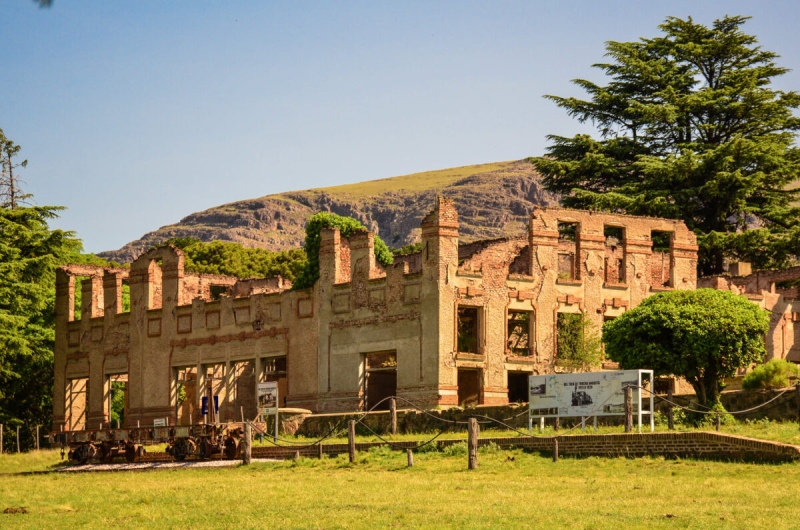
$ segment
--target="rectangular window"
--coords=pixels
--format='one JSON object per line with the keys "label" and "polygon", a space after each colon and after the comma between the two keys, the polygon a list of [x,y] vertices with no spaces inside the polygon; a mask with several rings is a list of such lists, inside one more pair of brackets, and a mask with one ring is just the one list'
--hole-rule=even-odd
{"label": "rectangular window", "polygon": [[509,403],[523,403],[528,401],[528,384],[530,373],[526,372],[516,372],[510,371],[507,373],[508,381],[508,399]]}
{"label": "rectangular window", "polygon": [[604,271],[604,282],[610,284],[624,284],[626,280],[625,273],[625,266],[624,229],[620,227],[608,226],[604,226],[605,248]]}
{"label": "rectangular window", "polygon": [[458,307],[457,338],[457,351],[463,353],[479,353],[479,308],[475,307],[462,307]]}
{"label": "rectangular window", "polygon": [[201,422],[198,412],[198,407],[200,400],[198,396],[197,381],[197,372],[196,367],[176,368],[175,393],[174,401],[176,408],[177,425],[188,425]]}
{"label": "rectangular window", "polygon": [[285,406],[288,393],[287,358],[284,356],[279,357],[265,358],[263,375],[260,377],[260,381],[267,382],[274,381],[278,383],[278,392],[279,406]]}
{"label": "rectangular window", "polygon": [[78,378],[68,380],[66,387],[66,429],[72,431],[86,429],[87,415],[88,391],[88,378]]}
{"label": "rectangular window", "polygon": [[[74,276],[73,317],[73,321],[82,320],[83,302],[83,280],[91,281],[90,277],[86,276]],[[88,299],[87,304],[92,303]]]}
{"label": "rectangular window", "polygon": [[125,427],[125,419],[127,407],[127,401],[126,394],[128,379],[128,373],[108,376],[108,398],[106,411],[111,423],[110,428],[120,428]]}
{"label": "rectangular window", "polygon": [[[225,409],[225,405],[228,399],[226,384],[227,373],[225,364],[204,365],[205,377],[205,384],[201,396],[201,402],[205,399],[207,412],[206,421],[209,423],[215,423],[222,420]],[[217,403],[213,407],[212,403]]]}
{"label": "rectangular window", "polygon": [[532,342],[531,338],[533,333],[533,320],[531,311],[521,311],[511,310],[508,312],[507,327],[507,351],[511,354],[521,356],[530,356],[533,352]]}
{"label": "rectangular window", "polygon": [[661,231],[651,231],[652,251],[650,258],[649,283],[651,287],[667,287],[671,286],[671,245],[672,233]]}
{"label": "rectangular window", "polygon": [[255,370],[255,362],[252,360],[233,363],[232,367],[233,377],[233,389],[232,404],[234,421],[240,421],[243,416],[245,420],[254,420],[258,414],[256,393]]}
{"label": "rectangular window", "polygon": [[558,279],[568,281],[579,280],[579,275],[578,258],[579,254],[578,249],[578,236],[579,228],[578,223],[560,222],[558,224],[559,239],[558,242]]}

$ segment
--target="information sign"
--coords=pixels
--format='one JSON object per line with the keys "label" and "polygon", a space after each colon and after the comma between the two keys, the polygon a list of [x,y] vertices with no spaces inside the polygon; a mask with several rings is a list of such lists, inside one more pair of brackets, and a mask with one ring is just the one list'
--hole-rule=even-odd
{"label": "information sign", "polygon": [[269,381],[267,382],[259,382],[257,387],[258,399],[258,407],[261,414],[272,415],[277,414],[278,404],[278,383],[275,381]]}
{"label": "information sign", "polygon": [[633,388],[633,411],[639,418],[640,426],[642,414],[649,414],[653,407],[653,399],[650,393],[650,410],[642,410],[642,396],[643,376],[648,378],[652,388],[653,374],[652,370],[624,370],[601,372],[536,375],[529,376],[529,417],[579,417],[624,415],[624,388],[629,386]]}

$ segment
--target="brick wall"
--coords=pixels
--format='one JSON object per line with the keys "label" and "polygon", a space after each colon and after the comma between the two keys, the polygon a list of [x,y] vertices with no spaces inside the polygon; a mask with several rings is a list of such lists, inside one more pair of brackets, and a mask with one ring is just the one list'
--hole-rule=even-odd
{"label": "brick wall", "polygon": [[[680,457],[734,460],[751,460],[779,462],[800,460],[800,447],[785,444],[711,432],[692,432],[687,433],[604,434],[600,435],[579,435],[546,437],[480,438],[479,446],[493,443],[504,448],[519,447],[551,454],[554,448],[554,439],[558,439],[559,455],[583,457],[589,456],[626,457],[661,456],[671,458]],[[299,452],[300,456],[312,457],[321,454],[339,454],[348,452],[348,443],[338,443],[319,446],[287,447],[255,447],[252,451],[253,457],[266,458],[288,458]],[[416,447],[417,441],[392,442],[393,449],[403,450]],[[379,442],[356,443],[356,451],[363,451],[383,444]],[[451,439],[434,442],[438,448],[465,442]]]}

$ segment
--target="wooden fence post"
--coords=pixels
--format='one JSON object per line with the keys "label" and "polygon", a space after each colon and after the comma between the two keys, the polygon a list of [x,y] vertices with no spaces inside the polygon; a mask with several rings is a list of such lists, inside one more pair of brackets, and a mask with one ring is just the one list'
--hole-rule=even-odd
{"label": "wooden fence post", "polygon": [[557,437],[553,439],[553,462],[557,462],[559,457],[559,448],[558,439]]}
{"label": "wooden fence post", "polygon": [[38,424],[36,427],[36,443],[35,445],[37,452],[40,448],[40,427]]}
{"label": "wooden fence post", "polygon": [[560,429],[560,417],[556,416],[554,422],[554,431],[558,432]]}
{"label": "wooden fence post", "polygon": [[252,455],[252,446],[251,442],[252,436],[252,427],[250,422],[244,422],[244,437],[243,441],[244,445],[243,456],[243,465],[248,465],[251,463]]}
{"label": "wooden fence post", "polygon": [[349,423],[348,435],[349,451],[349,459],[350,463],[354,463],[355,461],[356,448],[355,441],[355,428],[356,420],[350,420]]}
{"label": "wooden fence post", "polygon": [[672,384],[670,384],[668,388],[667,397],[668,401],[669,401],[667,410],[668,420],[668,430],[674,430],[674,415],[672,403],[673,401],[673,395]]}
{"label": "wooden fence post", "polygon": [[4,425],[2,424],[0,424],[0,453],[1,455],[4,451],[3,438]]}
{"label": "wooden fence post", "polygon": [[721,417],[720,413],[717,413],[716,416],[716,431],[720,431],[721,423]]}
{"label": "wooden fence post", "polygon": [[413,467],[414,463],[414,461],[412,449],[407,449],[407,457],[408,467]]}
{"label": "wooden fence post", "polygon": [[625,433],[631,433],[633,426],[633,418],[632,395],[632,387],[628,386],[624,388],[625,392],[624,397],[625,419]]}
{"label": "wooden fence post", "polygon": [[390,404],[390,431],[392,435],[397,435],[397,417],[396,402],[394,397],[391,396],[389,406]]}
{"label": "wooden fence post", "polygon": [[469,418],[468,423],[468,469],[477,469],[478,465],[478,457],[477,453],[479,433],[479,426],[477,420],[474,418]]}
{"label": "wooden fence post", "polygon": [[322,459],[324,454],[323,449],[321,441],[318,445],[318,458],[321,459]]}
{"label": "wooden fence post", "polygon": [[16,437],[17,453],[19,453],[21,452],[20,445],[20,426],[17,426],[16,431]]}
{"label": "wooden fence post", "polygon": [[[798,423],[800,423],[800,383],[799,381],[796,385],[796,399],[797,405]],[[2,439],[2,434],[0,434],[0,442]],[[1,449],[1,442],[0,444],[0,451]]]}

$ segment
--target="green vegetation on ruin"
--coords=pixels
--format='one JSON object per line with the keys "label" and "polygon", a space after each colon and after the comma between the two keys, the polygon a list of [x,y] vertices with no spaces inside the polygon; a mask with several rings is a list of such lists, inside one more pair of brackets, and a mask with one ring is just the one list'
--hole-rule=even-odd
{"label": "green vegetation on ruin", "polygon": [[295,249],[283,251],[271,251],[259,248],[247,248],[238,243],[218,241],[204,242],[192,237],[177,237],[166,240],[163,244],[170,244],[182,249],[185,257],[185,270],[191,273],[224,275],[242,278],[261,278],[279,275],[286,279],[293,281],[307,265],[306,255],[303,249]]}

